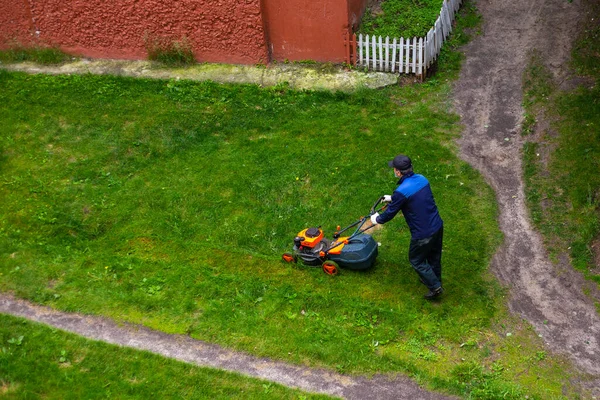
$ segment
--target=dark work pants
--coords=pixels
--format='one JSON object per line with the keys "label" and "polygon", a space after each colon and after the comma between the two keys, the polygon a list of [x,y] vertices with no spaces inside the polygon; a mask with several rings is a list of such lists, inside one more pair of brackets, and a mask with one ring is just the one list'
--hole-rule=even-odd
{"label": "dark work pants", "polygon": [[430,237],[422,239],[411,239],[409,250],[409,261],[425,285],[432,290],[440,287],[442,280],[442,271],[441,264],[443,235],[443,227]]}

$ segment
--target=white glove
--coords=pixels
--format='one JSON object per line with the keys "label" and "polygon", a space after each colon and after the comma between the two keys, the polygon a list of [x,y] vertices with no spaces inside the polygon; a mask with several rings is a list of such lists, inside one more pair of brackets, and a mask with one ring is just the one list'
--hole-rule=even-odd
{"label": "white glove", "polygon": [[371,222],[373,225],[377,225],[378,224],[377,219],[377,218],[379,215],[379,213],[374,213],[376,214],[371,215]]}
{"label": "white glove", "polygon": [[384,195],[383,197],[383,201],[386,202],[391,202],[392,200],[392,196],[390,195]]}

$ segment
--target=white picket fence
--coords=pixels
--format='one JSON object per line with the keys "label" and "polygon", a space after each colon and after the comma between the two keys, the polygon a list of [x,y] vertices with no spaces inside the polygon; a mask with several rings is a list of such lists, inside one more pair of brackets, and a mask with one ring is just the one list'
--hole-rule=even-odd
{"label": "white picket fence", "polygon": [[367,68],[370,70],[397,73],[411,73],[422,76],[439,55],[442,46],[452,29],[452,24],[463,0],[443,0],[441,11],[434,25],[429,31],[425,37],[413,38],[385,38],[360,34],[358,38],[354,34],[355,48],[355,66]]}

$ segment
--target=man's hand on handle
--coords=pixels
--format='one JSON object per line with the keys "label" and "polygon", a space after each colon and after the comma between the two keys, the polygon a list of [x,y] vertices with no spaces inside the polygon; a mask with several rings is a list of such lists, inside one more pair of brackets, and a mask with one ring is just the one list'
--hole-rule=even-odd
{"label": "man's hand on handle", "polygon": [[379,224],[378,223],[377,220],[376,220],[379,215],[379,213],[374,213],[376,214],[371,215],[370,219],[372,224],[375,225]]}

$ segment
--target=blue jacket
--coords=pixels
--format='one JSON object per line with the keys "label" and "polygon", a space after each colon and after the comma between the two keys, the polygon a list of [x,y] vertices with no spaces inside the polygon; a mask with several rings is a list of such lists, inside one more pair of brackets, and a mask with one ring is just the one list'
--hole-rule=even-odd
{"label": "blue jacket", "polygon": [[428,180],[422,175],[411,172],[403,176],[398,182],[399,186],[395,190],[392,195],[392,199],[385,211],[380,214],[377,218],[378,223],[383,224],[394,218],[397,213],[401,210],[410,230],[413,239],[423,239],[431,236],[435,233],[442,227],[443,223],[438,211]]}

